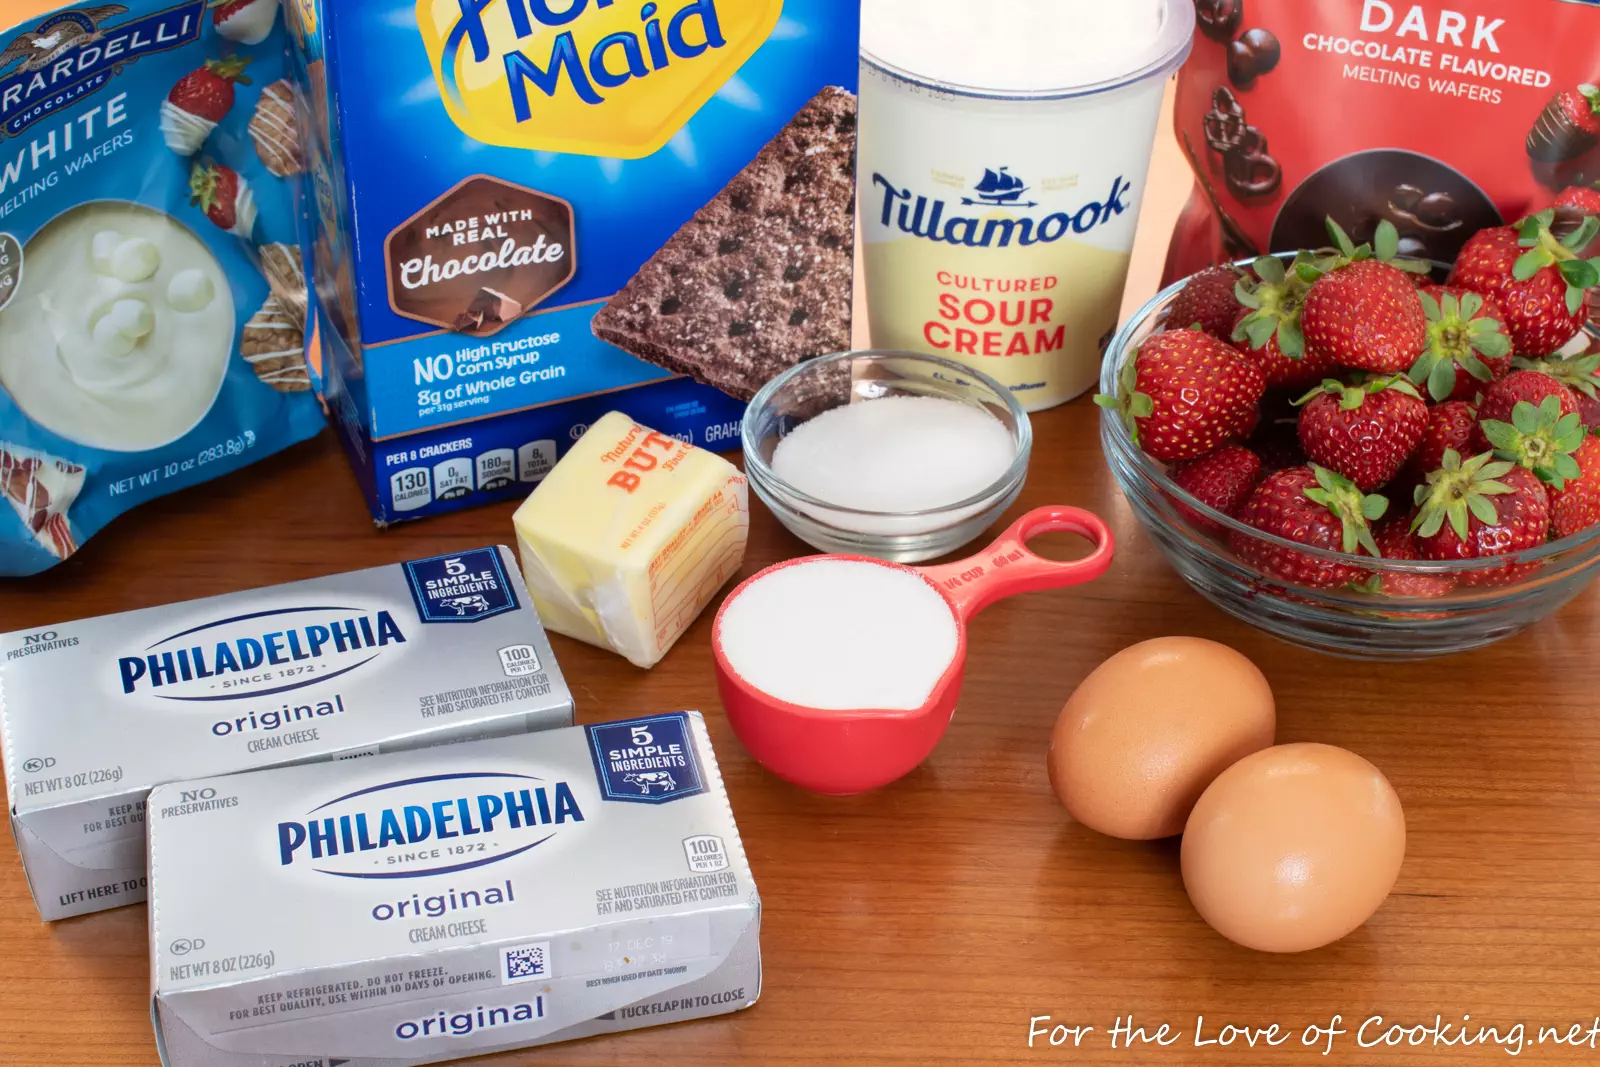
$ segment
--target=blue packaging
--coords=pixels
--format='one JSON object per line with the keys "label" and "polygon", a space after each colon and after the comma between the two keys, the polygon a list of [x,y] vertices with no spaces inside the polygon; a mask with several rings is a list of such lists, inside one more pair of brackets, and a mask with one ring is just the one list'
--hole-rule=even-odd
{"label": "blue packaging", "polygon": [[[860,0],[294,0],[297,70],[309,111],[303,130],[312,186],[313,301],[326,402],[380,525],[527,494],[592,422],[614,409],[672,436],[718,451],[737,448],[745,400],[685,376],[670,352],[650,362],[596,338],[590,321],[662,249],[713,203],[819,94],[835,86],[849,102],[851,183]],[[838,296],[847,344],[850,279],[846,262]]]}
{"label": "blue packaging", "polygon": [[0,46],[0,493],[0,575],[28,575],[58,564],[115,517],[147,501],[231,472],[318,432],[324,423],[303,357],[307,314],[299,204],[304,183],[294,82],[286,77],[288,44],[277,0],[139,0],[67,7],[36,1],[9,5]]}

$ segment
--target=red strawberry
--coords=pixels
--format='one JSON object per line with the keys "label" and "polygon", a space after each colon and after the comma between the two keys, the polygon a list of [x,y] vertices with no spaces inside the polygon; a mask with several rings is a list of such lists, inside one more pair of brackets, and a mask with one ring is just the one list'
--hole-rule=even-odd
{"label": "red strawberry", "polygon": [[1555,200],[1553,205],[1558,208],[1567,208],[1580,212],[1585,215],[1600,215],[1600,188],[1592,186],[1576,186],[1565,189]]}
{"label": "red strawberry", "polygon": [[1166,321],[1169,327],[1179,329],[1195,326],[1221,340],[1228,340],[1239,317],[1244,310],[1236,298],[1235,289],[1245,275],[1235,267],[1218,265],[1196,274],[1172,300]]}
{"label": "red strawberry", "polygon": [[[1568,188],[1557,198],[1553,210],[1554,220],[1550,226],[1555,238],[1564,239],[1573,233],[1582,229],[1589,217],[1600,217],[1600,186],[1581,186]],[[1600,251],[1600,241],[1591,239],[1587,245],[1575,245],[1571,249],[1579,259],[1588,259]],[[1595,236],[1600,236],[1600,231],[1596,231]]]}
{"label": "red strawberry", "polygon": [[182,78],[168,95],[168,101],[182,110],[213,123],[220,123],[235,105],[235,84],[250,84],[250,79],[242,73],[251,61],[250,57],[234,57],[207,60],[203,66]]}
{"label": "red strawberry", "polygon": [[[1199,459],[1175,465],[1169,473],[1174,483],[1201,502],[1226,515],[1234,516],[1249,497],[1262,477],[1262,461],[1255,453],[1243,446],[1230,443]],[[1220,535],[1225,531],[1220,524],[1187,507],[1183,507],[1184,514],[1198,527],[1211,533]]]}
{"label": "red strawberry", "polygon": [[1585,84],[1574,90],[1565,91],[1557,96],[1561,109],[1576,126],[1593,137],[1600,138],[1600,88]]}
{"label": "red strawberry", "polygon": [[1254,406],[1245,410],[1235,428],[1233,436],[1242,439],[1251,437],[1260,426],[1261,412],[1259,406]]}
{"label": "red strawberry", "polygon": [[211,0],[212,20],[217,32],[226,39],[247,45],[258,45],[269,36],[276,20],[280,0]]}
{"label": "red strawberry", "polygon": [[[1455,578],[1446,575],[1376,572],[1368,591],[1398,597],[1421,598],[1434,598],[1446,595],[1455,587]],[[1373,535],[1383,559],[1391,561],[1420,561],[1422,557],[1418,549],[1412,527],[1415,516],[1414,513],[1388,517],[1374,529]]]}
{"label": "red strawberry", "polygon": [[1332,379],[1304,399],[1299,424],[1299,440],[1311,460],[1350,479],[1363,492],[1370,492],[1387,484],[1400,472],[1423,437],[1429,418],[1427,406],[1410,382],[1400,375],[1348,386]]}
{"label": "red strawberry", "polygon": [[1573,186],[1566,189],[1555,199],[1554,206],[1561,208],[1571,208],[1579,211],[1586,215],[1600,215],[1600,188],[1592,186]]}
{"label": "red strawberry", "polygon": [[1427,427],[1408,465],[1408,471],[1420,480],[1443,465],[1445,451],[1452,450],[1464,455],[1472,449],[1477,432],[1478,418],[1477,409],[1470,403],[1463,401],[1452,401],[1430,408]]}
{"label": "red strawberry", "polygon": [[1561,489],[1550,487],[1552,511],[1552,537],[1558,539],[1572,536],[1600,523],[1600,438],[1589,436],[1572,456],[1581,470],[1578,477],[1568,479]]}
{"label": "red strawberry", "polygon": [[1578,258],[1575,251],[1588,245],[1600,231],[1600,218],[1586,219],[1581,227],[1558,241],[1549,228],[1555,217],[1553,209],[1531,217],[1518,226],[1484,229],[1465,242],[1451,277],[1451,285],[1498,298],[1515,350],[1524,356],[1535,357],[1556,353],[1576,337],[1590,317],[1590,290],[1600,283],[1600,266]]}
{"label": "red strawberry", "polygon": [[1525,401],[1515,404],[1510,422],[1480,419],[1479,433],[1491,443],[1498,459],[1512,462],[1532,472],[1554,492],[1564,487],[1565,483],[1580,476],[1580,467],[1573,455],[1589,437],[1577,412],[1563,412],[1560,396],[1548,396],[1537,406]]}
{"label": "red strawberry", "polygon": [[1337,363],[1322,355],[1306,352],[1296,360],[1283,354],[1278,336],[1272,336],[1260,349],[1252,348],[1247,338],[1236,342],[1236,346],[1263,374],[1269,388],[1302,389],[1325,379],[1340,369]]}
{"label": "red strawberry", "polygon": [[1243,427],[1263,396],[1265,385],[1261,373],[1230,346],[1198,330],[1187,329],[1153,334],[1121,369],[1119,397],[1095,396],[1095,402],[1103,408],[1120,411],[1135,441],[1153,458],[1169,462],[1196,459],[1214,450]]}
{"label": "red strawberry", "polygon": [[[1547,542],[1550,525],[1550,500],[1541,481],[1531,472],[1485,453],[1464,462],[1454,450],[1447,453],[1442,467],[1429,475],[1427,483],[1416,490],[1417,515],[1413,523],[1419,551],[1425,559],[1448,561],[1489,559],[1538,547]],[[1465,585],[1506,585],[1528,575],[1535,564],[1509,565],[1465,574],[1460,581]]]}
{"label": "red strawberry", "polygon": [[[1518,370],[1492,385],[1486,390],[1478,407],[1479,421],[1510,422],[1517,404],[1525,401],[1537,408],[1547,397],[1556,397],[1563,414],[1577,413],[1578,408],[1575,394],[1554,377],[1531,370]],[[1474,447],[1485,451],[1489,446],[1489,440],[1480,430],[1474,437]]]}
{"label": "red strawberry", "polygon": [[1302,325],[1308,349],[1340,365],[1382,373],[1396,373],[1408,370],[1415,364],[1428,342],[1428,323],[1424,305],[1406,273],[1386,263],[1365,258],[1336,269],[1312,285],[1304,304]]}
{"label": "red strawberry", "polygon": [[1579,393],[1577,397],[1580,417],[1586,428],[1593,434],[1600,434],[1600,398]]}
{"label": "red strawberry", "polygon": [[254,226],[256,209],[248,186],[232,168],[219,163],[199,163],[192,169],[190,184],[191,204],[199,207],[213,223],[221,229],[247,237]]}
{"label": "red strawberry", "polygon": [[1566,386],[1572,392],[1584,425],[1592,431],[1600,427],[1600,354],[1540,360],[1516,359],[1513,366],[1518,370],[1535,371],[1546,375]]}
{"label": "red strawberry", "polygon": [[1504,314],[1496,298],[1460,289],[1431,286],[1420,291],[1428,319],[1428,347],[1410,371],[1411,380],[1420,388],[1424,386],[1435,401],[1473,399],[1486,384],[1504,377],[1510,371],[1513,355],[1512,342],[1502,326]]}
{"label": "red strawberry", "polygon": [[1358,246],[1331,216],[1325,223],[1336,248],[1296,262],[1296,275],[1312,284],[1304,299],[1301,325],[1308,351],[1339,366],[1384,373],[1396,373],[1410,369],[1427,344],[1427,315],[1418,294],[1419,280],[1429,272],[1427,263],[1398,256],[1401,240],[1394,224],[1386,220],[1378,223],[1372,243]]}
{"label": "red strawberry", "polygon": [[[1369,524],[1383,516],[1389,502],[1382,496],[1363,496],[1353,483],[1331,471],[1314,466],[1287,469],[1268,476],[1248,499],[1238,516],[1241,522],[1265,533],[1314,548],[1353,555],[1362,550],[1375,557],[1379,554]],[[1337,588],[1359,581],[1364,577],[1363,567],[1321,559],[1238,531],[1229,541],[1239,559],[1289,583],[1321,588]]]}
{"label": "red strawberry", "polygon": [[1243,309],[1230,335],[1236,346],[1264,373],[1269,387],[1302,389],[1333,374],[1339,368],[1334,361],[1307,353],[1301,328],[1301,307],[1311,284],[1301,272],[1316,278],[1321,272],[1310,253],[1301,252],[1289,270],[1275,257],[1260,257],[1253,266],[1256,277],[1243,279],[1236,287],[1236,296]]}
{"label": "red strawberry", "polygon": [[1578,159],[1600,142],[1600,89],[1592,85],[1582,85],[1573,90],[1563,91],[1550,100],[1540,114],[1526,139],[1526,150],[1530,158],[1539,163],[1563,163]]}

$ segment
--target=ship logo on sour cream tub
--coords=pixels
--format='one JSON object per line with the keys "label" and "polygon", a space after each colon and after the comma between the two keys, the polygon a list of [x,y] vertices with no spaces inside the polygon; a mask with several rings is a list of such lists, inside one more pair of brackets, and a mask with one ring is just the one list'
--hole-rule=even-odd
{"label": "ship logo on sour cream tub", "polygon": [[483,144],[637,160],[658,151],[765,42],[781,16],[782,0],[646,0],[641,4],[599,0],[417,0],[417,21],[449,116],[464,133]]}

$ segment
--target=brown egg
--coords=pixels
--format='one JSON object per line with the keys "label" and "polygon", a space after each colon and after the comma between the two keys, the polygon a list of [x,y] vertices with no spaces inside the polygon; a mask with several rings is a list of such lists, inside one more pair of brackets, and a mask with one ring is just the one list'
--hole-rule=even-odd
{"label": "brown egg", "polygon": [[1250,660],[1227,646],[1200,639],[1176,637],[1152,640],[1130,647],[1107,660],[1084,680],[1062,710],[1053,732],[1048,761],[1053,791],[1075,819],[1105,835],[1132,840],[1152,840],[1179,834],[1195,802],[1218,774],[1243,757],[1274,743],[1275,707],[1270,685]]}
{"label": "brown egg", "polygon": [[1202,917],[1226,938],[1264,952],[1300,952],[1336,942],[1365,923],[1380,907],[1396,881],[1405,853],[1406,830],[1401,804],[1389,782],[1371,763],[1346,750],[1319,744],[1292,744],[1257,752],[1224,771],[1205,792],[1189,818],[1182,845],[1182,871],[1189,896]]}

